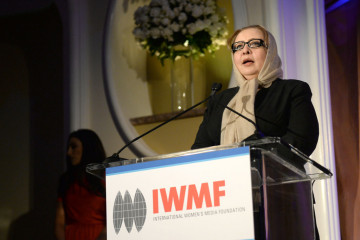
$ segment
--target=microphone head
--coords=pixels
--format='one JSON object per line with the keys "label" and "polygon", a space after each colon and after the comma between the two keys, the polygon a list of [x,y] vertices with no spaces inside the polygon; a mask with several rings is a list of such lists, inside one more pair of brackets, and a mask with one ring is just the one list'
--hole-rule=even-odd
{"label": "microphone head", "polygon": [[222,87],[222,84],[220,83],[213,83],[212,85],[210,97],[211,95],[212,99],[215,95],[217,91],[218,92]]}
{"label": "microphone head", "polygon": [[212,86],[211,90],[213,91],[211,92],[215,92],[214,93],[219,91],[220,89],[221,91],[222,85],[221,83],[213,83]]}

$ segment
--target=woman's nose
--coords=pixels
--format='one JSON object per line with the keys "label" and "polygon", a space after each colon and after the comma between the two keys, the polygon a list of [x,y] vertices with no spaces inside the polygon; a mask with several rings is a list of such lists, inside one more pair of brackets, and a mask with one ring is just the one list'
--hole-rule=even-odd
{"label": "woman's nose", "polygon": [[249,46],[246,44],[245,45],[242,51],[243,54],[250,54],[250,50],[251,51]]}
{"label": "woman's nose", "polygon": [[67,150],[67,156],[70,156],[71,154],[71,150],[70,146]]}

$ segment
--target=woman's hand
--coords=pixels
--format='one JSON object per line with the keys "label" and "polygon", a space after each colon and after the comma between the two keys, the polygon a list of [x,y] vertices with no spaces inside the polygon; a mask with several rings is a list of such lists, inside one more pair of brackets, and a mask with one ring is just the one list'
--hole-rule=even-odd
{"label": "woman's hand", "polygon": [[62,202],[58,201],[56,210],[55,227],[55,235],[57,240],[65,240],[65,214]]}

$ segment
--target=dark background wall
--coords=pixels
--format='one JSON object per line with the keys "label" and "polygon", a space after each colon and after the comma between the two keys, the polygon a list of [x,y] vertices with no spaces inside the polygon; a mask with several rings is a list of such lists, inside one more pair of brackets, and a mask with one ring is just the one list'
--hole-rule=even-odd
{"label": "dark background wall", "polygon": [[1,162],[0,239],[53,239],[53,227],[56,199],[56,188],[59,175],[64,171],[64,159],[65,141],[68,130],[68,106],[67,102],[68,82],[66,76],[67,69],[65,61],[66,50],[64,32],[66,24],[60,15],[59,9],[55,3],[50,1],[9,1],[0,7],[2,14],[0,18],[0,98],[1,148]]}

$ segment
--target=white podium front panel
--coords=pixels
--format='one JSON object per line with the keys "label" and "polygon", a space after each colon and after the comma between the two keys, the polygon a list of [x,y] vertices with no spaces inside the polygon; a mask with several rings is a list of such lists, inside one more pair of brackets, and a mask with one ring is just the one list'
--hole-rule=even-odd
{"label": "white podium front panel", "polygon": [[247,240],[254,239],[254,232],[250,162],[250,153],[248,147],[236,148],[196,154],[109,168],[106,169],[107,229],[108,239],[226,239],[240,239]]}

